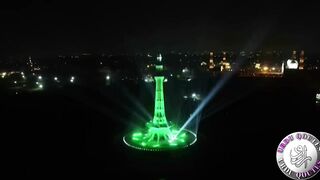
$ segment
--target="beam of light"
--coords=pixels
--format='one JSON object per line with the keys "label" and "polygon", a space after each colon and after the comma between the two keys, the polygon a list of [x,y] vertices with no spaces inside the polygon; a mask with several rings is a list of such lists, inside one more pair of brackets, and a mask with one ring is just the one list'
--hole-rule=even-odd
{"label": "beam of light", "polygon": [[135,105],[135,107],[137,107],[140,112],[142,112],[144,116],[148,118],[148,120],[151,120],[152,118],[152,116],[142,104],[139,100],[139,99],[134,96],[126,89],[122,89],[124,95],[126,95],[126,96],[131,102],[131,103]]}
{"label": "beam of light", "polygon": [[[196,109],[187,120],[184,124],[175,135],[176,136],[177,136],[188,126],[191,121],[195,119],[196,116],[200,114],[203,109],[208,103],[211,99],[212,100],[219,91],[232,76],[235,72],[237,72],[245,60],[245,59],[241,57],[235,61],[239,63],[233,68],[233,71],[230,72],[225,74],[218,82],[215,87],[213,87],[209,93],[203,100]],[[273,22],[271,18],[270,20],[263,21],[261,21],[265,23],[263,24],[257,29],[252,33],[252,37],[249,40],[244,49],[255,51],[261,44],[266,37],[270,29]]]}
{"label": "beam of light", "polygon": [[[139,108],[142,112],[145,111],[145,113],[137,113],[137,112],[133,110],[132,106],[126,105],[128,104],[120,103],[123,101],[117,101],[119,100],[113,101],[112,102],[112,103],[117,105],[117,106],[121,107],[124,112],[130,112],[132,115],[134,119],[138,119],[141,120],[146,123],[147,122],[151,120],[152,118],[151,116],[147,111],[137,99],[131,95],[130,95],[128,91],[124,89],[122,89],[123,94],[127,95],[132,102],[133,103]],[[129,122],[126,117],[126,119],[122,121],[126,124],[128,124],[131,126],[135,126],[133,127],[138,128],[138,126],[136,124],[130,123]],[[119,119],[120,117],[115,116],[113,111],[108,112],[108,113],[113,115],[112,117],[116,117],[115,119]],[[107,94],[102,93],[102,95],[108,98],[110,98],[111,97]]]}
{"label": "beam of light", "polygon": [[224,104],[219,104],[217,105],[213,108],[209,110],[208,109],[208,113],[203,115],[202,117],[204,117],[201,119],[205,119],[208,118],[216,113],[221,111],[232,104],[242,99],[246,96],[251,92],[253,91],[249,91],[245,93],[240,96],[236,97],[233,99],[223,103]]}
{"label": "beam of light", "polygon": [[140,110],[140,113],[141,111],[144,115],[145,116],[149,119],[147,120],[151,120],[152,118],[152,117],[151,115],[141,103],[138,99],[133,96],[129,94],[127,94],[127,96],[129,99],[135,106],[136,107]]}
{"label": "beam of light", "polygon": [[202,117],[202,115],[203,114],[199,113],[196,118],[195,129],[195,134],[198,134],[199,124]]}
{"label": "beam of light", "polygon": [[213,87],[209,93],[198,106],[194,112],[191,115],[181,128],[180,128],[178,132],[175,136],[178,136],[180,132],[186,128],[192,120],[196,118],[203,109],[208,103],[209,101],[215,97],[215,96],[224,85],[231,77],[234,71],[231,72],[227,73],[226,74],[226,75],[222,77],[223,78],[219,80],[215,87]]}

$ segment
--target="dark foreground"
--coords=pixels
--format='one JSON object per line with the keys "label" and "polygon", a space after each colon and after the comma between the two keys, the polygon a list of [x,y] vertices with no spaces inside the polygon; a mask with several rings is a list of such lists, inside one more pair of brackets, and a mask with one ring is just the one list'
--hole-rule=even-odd
{"label": "dark foreground", "polygon": [[[139,151],[126,147],[122,142],[122,137],[132,125],[132,113],[129,109],[134,109],[120,89],[124,87],[135,97],[146,101],[147,110],[152,113],[152,96],[143,94],[143,86],[135,85],[119,85],[102,89],[74,87],[31,93],[23,93],[16,95],[9,93],[1,93],[1,118],[6,156],[10,159],[8,165],[14,169],[12,176],[19,175],[41,178],[53,177],[62,178],[66,177],[73,178],[85,177],[93,179],[100,177],[107,179],[137,178],[142,179],[171,179],[192,178],[203,179],[220,177],[224,179],[235,178],[256,179],[260,177],[268,179],[288,179],[278,168],[275,155],[278,144],[286,135],[296,131],[306,131],[320,138],[319,128],[318,124],[320,112],[315,103],[315,94],[319,86],[316,79],[300,81],[289,79],[260,79],[232,79],[206,107],[199,128],[197,144],[187,149],[159,153]],[[208,87],[214,86],[214,82],[209,82]],[[167,112],[169,117],[175,112]],[[170,104],[169,97],[165,103]],[[174,105],[168,105],[171,110]],[[168,83],[167,87],[174,85]]]}

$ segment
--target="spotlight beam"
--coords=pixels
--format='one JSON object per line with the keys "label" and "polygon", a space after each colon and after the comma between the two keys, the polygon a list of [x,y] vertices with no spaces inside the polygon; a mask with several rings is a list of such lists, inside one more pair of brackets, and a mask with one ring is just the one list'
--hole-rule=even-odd
{"label": "spotlight beam", "polygon": [[150,114],[142,104],[136,97],[132,96],[130,92],[129,93],[126,89],[122,89],[123,93],[124,94],[126,95],[131,102],[131,103],[135,105],[134,107],[137,107],[140,111],[145,116],[149,119],[147,120],[151,120],[152,118],[151,114]]}
{"label": "spotlight beam", "polygon": [[[178,136],[189,124],[203,109],[208,103],[209,101],[215,97],[215,96],[219,91],[232,76],[238,70],[245,60],[244,58],[240,58],[235,61],[238,62],[237,66],[229,73],[228,73],[218,81],[217,85],[214,87],[212,89],[206,97],[199,105],[196,109],[184,124],[179,130],[177,134],[174,136]],[[268,23],[266,23],[255,31],[252,35],[251,39],[248,42],[245,47],[245,49],[248,49],[253,50],[258,48],[264,40],[269,31],[272,24],[270,20]]]}
{"label": "spotlight beam", "polygon": [[203,109],[208,103],[211,99],[212,100],[219,91],[232,76],[233,73],[231,72],[229,73],[227,73],[223,78],[219,80],[216,86],[212,88],[212,89],[209,93],[203,100],[196,109],[191,115],[181,128],[179,130],[176,136],[187,127],[192,120],[196,118]]}

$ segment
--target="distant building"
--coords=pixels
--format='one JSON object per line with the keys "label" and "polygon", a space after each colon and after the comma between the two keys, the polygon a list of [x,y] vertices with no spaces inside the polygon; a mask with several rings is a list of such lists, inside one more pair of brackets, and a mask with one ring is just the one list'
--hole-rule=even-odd
{"label": "distant building", "polygon": [[211,70],[215,67],[214,60],[214,53],[212,52],[210,52],[209,57],[209,70]]}
{"label": "distant building", "polygon": [[289,69],[298,69],[299,64],[297,60],[297,52],[294,50],[292,53],[292,54],[291,58],[287,60],[286,64],[286,68]]}
{"label": "distant building", "polygon": [[304,54],[304,50],[302,50],[300,54],[299,61],[299,70],[303,70],[304,68],[304,63],[305,59]]}
{"label": "distant building", "polygon": [[289,69],[298,69],[298,64],[299,66],[298,61],[290,59],[288,59],[286,63],[286,68]]}
{"label": "distant building", "polygon": [[227,61],[227,55],[225,51],[223,52],[222,61],[220,63],[221,66],[220,67],[221,72],[226,71],[231,71],[231,67],[230,62]]}

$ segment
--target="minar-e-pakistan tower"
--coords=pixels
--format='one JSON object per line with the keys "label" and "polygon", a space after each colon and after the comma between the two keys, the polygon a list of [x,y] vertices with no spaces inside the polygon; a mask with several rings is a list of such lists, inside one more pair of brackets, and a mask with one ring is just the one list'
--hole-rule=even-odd
{"label": "minar-e-pakistan tower", "polygon": [[196,142],[196,134],[186,129],[181,129],[174,124],[174,123],[170,121],[168,122],[166,117],[165,110],[164,88],[163,84],[165,78],[163,74],[164,67],[162,64],[162,58],[161,53],[157,58],[155,69],[154,82],[155,80],[155,91],[154,110],[154,114],[153,119],[146,123],[145,127],[137,129],[123,137],[123,140],[125,144],[133,148],[143,150],[154,151],[171,150],[179,148],[184,148],[189,146]]}

